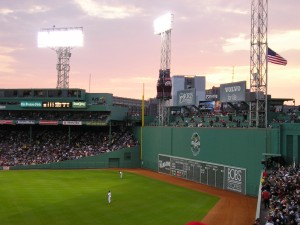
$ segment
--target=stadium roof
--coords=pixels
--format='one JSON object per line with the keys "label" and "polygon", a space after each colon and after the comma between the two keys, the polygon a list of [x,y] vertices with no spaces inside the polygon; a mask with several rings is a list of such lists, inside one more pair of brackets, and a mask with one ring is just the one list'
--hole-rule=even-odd
{"label": "stadium roof", "polygon": [[272,98],[269,100],[271,106],[272,105],[284,105],[282,104],[286,101],[294,101],[294,99],[290,98]]}

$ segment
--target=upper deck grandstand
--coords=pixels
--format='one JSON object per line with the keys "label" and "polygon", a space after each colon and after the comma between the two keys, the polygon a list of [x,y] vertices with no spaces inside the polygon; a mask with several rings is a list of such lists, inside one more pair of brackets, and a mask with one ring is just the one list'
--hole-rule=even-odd
{"label": "upper deck grandstand", "polygon": [[141,108],[137,106],[138,100],[115,97],[111,94],[90,94],[81,89],[2,89],[0,92],[0,124],[1,128],[0,133],[1,138],[0,149],[0,166],[30,165],[37,164],[43,164],[80,158],[117,150],[134,146],[138,143],[131,133],[126,127],[130,118],[133,116],[140,115]]}

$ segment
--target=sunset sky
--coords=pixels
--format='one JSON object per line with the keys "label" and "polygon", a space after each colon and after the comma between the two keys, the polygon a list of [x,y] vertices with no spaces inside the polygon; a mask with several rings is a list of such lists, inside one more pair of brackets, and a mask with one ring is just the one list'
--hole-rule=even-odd
{"label": "sunset sky", "polygon": [[[156,84],[160,62],[160,36],[153,34],[153,20],[168,12],[174,13],[174,22],[171,38],[171,75],[197,75],[206,77],[206,89],[226,83],[246,80],[249,89],[250,75],[250,50],[251,0],[149,0],[62,0],[10,0],[0,2],[0,88],[56,88],[57,74],[56,68],[57,58],[56,52],[50,49],[37,47],[37,34],[42,28],[61,27],[83,27],[84,37],[84,46],[72,49],[72,56],[70,60],[70,88],[81,88],[94,93],[111,93],[115,96],[142,99],[143,82],[145,86],[145,99],[156,96]],[[268,11],[268,46],[289,61],[285,67],[269,63],[268,93],[274,98],[296,98],[296,105],[300,105],[300,0],[269,0]]]}

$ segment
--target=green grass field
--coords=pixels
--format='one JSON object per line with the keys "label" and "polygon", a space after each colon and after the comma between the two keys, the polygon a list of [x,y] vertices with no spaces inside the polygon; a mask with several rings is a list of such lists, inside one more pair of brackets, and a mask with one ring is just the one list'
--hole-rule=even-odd
{"label": "green grass field", "polygon": [[[212,196],[163,182],[152,179],[132,173],[125,172],[121,180],[118,171],[112,170],[26,170],[22,171],[0,171],[0,225],[94,225],[98,224],[105,225],[183,225],[190,221],[200,221],[214,205],[218,201],[217,197]],[[112,202],[108,205],[107,196],[108,189],[112,192]]]}

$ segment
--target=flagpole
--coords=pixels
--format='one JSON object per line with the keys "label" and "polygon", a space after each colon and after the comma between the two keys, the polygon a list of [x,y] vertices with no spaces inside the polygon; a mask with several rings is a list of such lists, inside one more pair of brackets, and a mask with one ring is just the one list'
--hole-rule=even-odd
{"label": "flagpole", "polygon": [[144,119],[144,82],[143,84],[142,99],[142,116],[141,114],[142,118],[141,131],[140,143],[141,141],[140,150],[140,158],[142,166],[143,166],[143,160],[142,162],[143,156],[143,135]]}
{"label": "flagpole", "polygon": [[144,127],[144,82],[143,84],[143,88],[142,101],[142,127]]}

